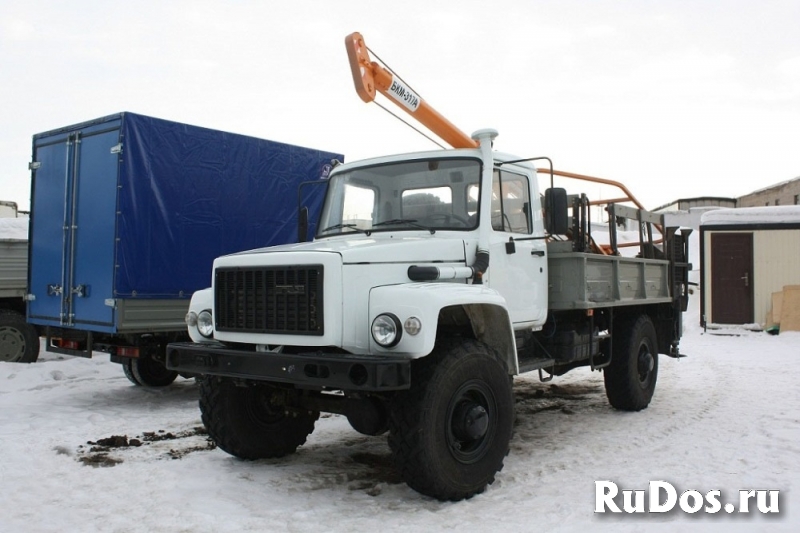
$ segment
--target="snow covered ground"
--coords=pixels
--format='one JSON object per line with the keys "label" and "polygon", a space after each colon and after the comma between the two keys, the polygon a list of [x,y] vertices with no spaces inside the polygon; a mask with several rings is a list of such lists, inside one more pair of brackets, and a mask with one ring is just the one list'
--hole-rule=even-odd
{"label": "snow covered ground", "polygon": [[[90,360],[43,353],[38,364],[0,363],[0,532],[68,532],[417,531],[799,531],[800,523],[800,333],[773,335],[733,329],[714,336],[698,328],[696,312],[689,314],[682,349],[690,357],[677,361],[662,356],[657,392],[649,408],[639,413],[616,412],[606,404],[601,374],[580,369],[548,383],[540,383],[535,374],[516,378],[518,420],[511,453],[496,481],[485,493],[460,503],[441,503],[412,492],[392,471],[385,437],[365,437],[352,430],[342,416],[326,416],[298,453],[286,459],[243,462],[212,448],[201,433],[196,383],[184,379],[161,391],[132,386],[120,369],[101,354]],[[761,514],[752,500],[749,513],[687,514],[678,509],[660,514],[595,513],[596,480],[611,480],[621,489],[647,490],[650,481],[665,480],[678,492],[721,490],[720,502],[739,505],[739,489],[779,490],[779,514]],[[100,440],[124,436],[115,443]]]}

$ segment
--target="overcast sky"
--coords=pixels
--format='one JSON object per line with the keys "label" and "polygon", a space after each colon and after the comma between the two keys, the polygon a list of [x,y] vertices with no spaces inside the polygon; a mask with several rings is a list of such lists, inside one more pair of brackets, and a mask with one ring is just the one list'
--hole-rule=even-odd
{"label": "overcast sky", "polygon": [[[400,152],[435,149],[435,145],[373,105],[363,104],[354,91],[344,46],[344,36],[355,31],[430,104],[467,133],[489,126],[500,131],[495,148],[524,157],[550,156],[558,169],[623,181],[649,209],[679,198],[698,196],[735,197],[800,175],[800,0],[698,0],[406,1],[402,2],[334,1],[214,1],[204,0],[112,2],[26,0],[1,2],[0,24],[0,200],[16,201],[23,210],[29,207],[31,136],[40,132],[118,112],[127,111],[341,153],[349,160]],[[590,197],[606,194],[587,190]]]}

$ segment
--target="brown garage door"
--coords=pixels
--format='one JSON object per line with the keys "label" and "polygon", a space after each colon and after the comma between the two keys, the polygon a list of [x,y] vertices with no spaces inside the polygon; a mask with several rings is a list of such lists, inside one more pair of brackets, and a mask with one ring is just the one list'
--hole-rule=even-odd
{"label": "brown garage door", "polygon": [[711,305],[712,309],[711,322],[721,324],[743,324],[752,323],[754,319],[753,272],[753,233],[713,233],[711,237]]}

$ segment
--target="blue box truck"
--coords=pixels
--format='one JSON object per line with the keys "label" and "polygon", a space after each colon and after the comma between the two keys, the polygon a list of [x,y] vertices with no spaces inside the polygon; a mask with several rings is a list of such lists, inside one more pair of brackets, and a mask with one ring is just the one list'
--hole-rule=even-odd
{"label": "blue box truck", "polygon": [[314,222],[322,201],[324,186],[300,187],[304,182],[324,182],[334,160],[343,160],[343,155],[124,112],[34,135],[28,272],[27,318],[46,338],[46,350],[91,358],[93,351],[110,353],[112,362],[121,363],[129,380],[138,385],[165,386],[177,377],[163,365],[165,344],[186,337],[185,317],[192,292],[210,285],[213,260],[219,256],[243,250],[298,241],[298,207],[307,207]]}

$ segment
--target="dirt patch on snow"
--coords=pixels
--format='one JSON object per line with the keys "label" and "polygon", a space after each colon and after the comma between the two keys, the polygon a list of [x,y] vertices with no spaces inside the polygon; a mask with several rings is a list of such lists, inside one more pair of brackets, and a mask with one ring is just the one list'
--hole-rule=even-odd
{"label": "dirt patch on snow", "polygon": [[584,404],[593,402],[603,395],[603,389],[601,385],[591,383],[569,384],[559,385],[528,381],[517,381],[514,386],[518,420],[520,414],[533,414],[545,411],[558,411],[568,415],[575,414],[575,409]]}
{"label": "dirt patch on snow", "polygon": [[[85,465],[97,467],[106,467],[115,466],[132,457],[128,450],[141,448],[149,452],[142,457],[181,459],[190,453],[215,449],[216,445],[208,436],[204,427],[196,427],[174,433],[163,430],[148,432],[130,438],[126,435],[114,435],[98,439],[79,446],[77,450],[77,460]],[[163,445],[168,442],[168,446]]]}

